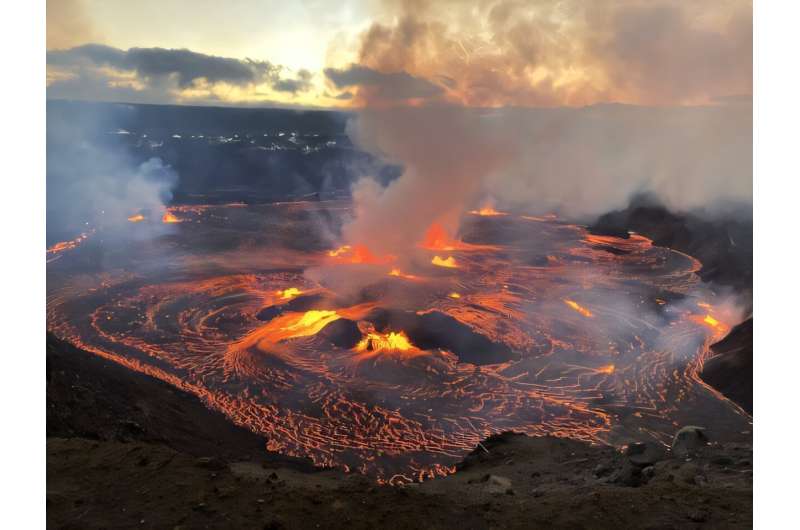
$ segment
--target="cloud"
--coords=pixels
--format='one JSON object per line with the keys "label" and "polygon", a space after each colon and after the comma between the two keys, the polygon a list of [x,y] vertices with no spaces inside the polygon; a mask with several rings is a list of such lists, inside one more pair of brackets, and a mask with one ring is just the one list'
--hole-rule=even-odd
{"label": "cloud", "polygon": [[[356,218],[342,230],[348,244],[364,244],[380,253],[397,253],[413,247],[433,221],[456,231],[460,216],[488,194],[509,206],[534,213],[557,212],[563,217],[584,219],[624,206],[633,194],[651,192],[673,209],[686,210],[730,204],[746,205],[752,202],[752,105],[746,96],[752,93],[752,7],[747,0],[732,0],[723,4],[669,0],[611,0],[599,3],[580,0],[496,1],[481,2],[396,0],[385,2],[385,13],[362,34],[356,63],[341,71],[331,67],[324,73],[337,88],[353,88],[353,104],[363,108],[349,130],[358,146],[404,167],[404,174],[384,188],[371,182],[368,175],[353,190]],[[440,80],[445,87],[408,105],[403,100],[387,104],[384,72],[401,72],[405,79]]]}
{"label": "cloud", "polygon": [[272,88],[277,91],[295,93],[299,91],[304,91],[310,89],[313,74],[307,70],[302,69],[298,73],[296,79],[280,79],[273,84]]}
{"label": "cloud", "polygon": [[393,101],[435,97],[443,93],[443,89],[429,80],[413,76],[403,71],[385,73],[364,66],[352,65],[344,69],[328,68],[324,70],[325,75],[338,89],[358,87],[369,92],[374,99],[391,100]]}
{"label": "cloud", "polygon": [[[178,181],[179,175],[159,158],[137,159],[111,136],[105,132],[113,127],[112,119],[100,110],[91,109],[77,115],[59,108],[47,108],[47,231],[49,240],[70,238],[87,229],[101,229],[106,239],[118,241],[133,237],[138,239],[156,237],[171,230],[160,222],[144,223],[131,232],[128,217],[145,211],[151,219],[160,219]],[[130,112],[139,112],[131,107]]]}
{"label": "cloud", "polygon": [[46,4],[46,40],[48,49],[69,47],[92,40],[96,40],[99,36],[95,27],[90,23],[85,4],[82,0],[48,0]]}
{"label": "cloud", "polygon": [[266,61],[244,60],[203,54],[186,49],[136,48],[125,50],[99,44],[88,44],[63,50],[49,50],[47,54],[48,74],[53,80],[48,88],[49,97],[75,97],[78,87],[97,99],[109,99],[123,95],[135,101],[162,102],[174,101],[180,97],[213,97],[215,88],[219,86],[249,89],[258,86],[265,86],[277,92],[294,93],[309,90],[313,74],[303,69],[293,77],[286,77],[287,69]]}
{"label": "cloud", "polygon": [[[723,3],[685,2],[681,0],[611,0],[599,3],[580,0],[542,0],[535,2],[504,0],[482,2],[393,0],[385,2],[376,22],[360,35],[355,71],[402,72],[413,78],[445,81],[447,101],[467,106],[580,106],[609,102],[649,105],[708,103],[721,96],[752,93],[752,6],[750,0],[733,0]],[[363,93],[355,102],[370,105],[369,93]]]}
{"label": "cloud", "polygon": [[433,222],[441,223],[453,235],[464,212],[478,206],[487,195],[500,201],[501,206],[538,215],[556,212],[562,218],[586,220],[610,210],[625,207],[632,196],[645,192],[653,193],[672,210],[689,211],[719,207],[729,204],[746,205],[752,202],[752,105],[657,107],[602,105],[580,108],[539,108],[474,109],[451,105],[363,109],[348,130],[360,148],[404,166],[403,175],[383,189],[366,176],[354,189],[356,218],[344,230],[346,244],[364,244],[378,253],[397,253],[414,246]]}

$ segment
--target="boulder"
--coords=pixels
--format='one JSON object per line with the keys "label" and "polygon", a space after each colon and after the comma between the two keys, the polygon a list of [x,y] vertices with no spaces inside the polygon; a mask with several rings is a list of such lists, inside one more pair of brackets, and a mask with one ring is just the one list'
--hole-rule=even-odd
{"label": "boulder", "polygon": [[647,478],[643,475],[641,467],[634,464],[627,460],[622,462],[622,467],[616,471],[608,478],[608,482],[629,487],[637,487],[647,482]]}
{"label": "boulder", "polygon": [[509,478],[493,474],[484,476],[483,480],[486,484],[485,488],[487,492],[494,494],[513,494],[512,483]]}
{"label": "boulder", "polygon": [[705,433],[705,428],[696,426],[686,426],[678,430],[673,439],[671,448],[674,454],[678,456],[691,456],[698,453],[710,443]]}
{"label": "boulder", "polygon": [[628,460],[633,464],[640,467],[644,467],[651,466],[663,459],[665,452],[664,448],[660,445],[652,442],[634,442],[627,446],[625,453]]}

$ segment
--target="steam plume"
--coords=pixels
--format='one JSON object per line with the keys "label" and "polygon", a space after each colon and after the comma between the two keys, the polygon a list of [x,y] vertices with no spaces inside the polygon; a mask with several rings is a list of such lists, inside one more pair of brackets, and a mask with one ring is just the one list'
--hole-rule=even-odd
{"label": "steam plume", "polygon": [[[581,2],[542,2],[532,5],[502,1],[480,3],[473,10],[458,2],[426,7],[414,2],[390,2],[385,9],[397,17],[392,24],[375,23],[362,37],[359,65],[326,71],[334,86],[356,92],[352,101],[364,108],[350,130],[360,146],[406,167],[404,175],[384,189],[367,178],[355,186],[356,220],[345,228],[345,239],[387,252],[416,243],[432,222],[443,222],[453,232],[459,216],[484,196],[492,196],[506,205],[532,212],[556,212],[567,217],[585,219],[625,205],[635,193],[651,192],[673,209],[684,210],[724,203],[750,203],[752,196],[752,51],[752,28],[749,2],[736,2],[716,11],[674,2],[656,6],[646,2],[620,2],[598,9]],[[402,74],[410,87],[435,82],[440,91],[392,93],[383,86]],[[631,105],[602,103],[611,100]]]}
{"label": "steam plume", "polygon": [[116,239],[132,237],[150,237],[170,229],[159,222],[142,224],[132,231],[127,217],[143,212],[159,221],[179,176],[159,158],[135,160],[122,144],[115,141],[116,132],[99,112],[83,111],[79,117],[70,116],[55,110],[48,113],[47,136],[47,224],[48,240],[71,237],[88,228],[100,228],[106,235]]}

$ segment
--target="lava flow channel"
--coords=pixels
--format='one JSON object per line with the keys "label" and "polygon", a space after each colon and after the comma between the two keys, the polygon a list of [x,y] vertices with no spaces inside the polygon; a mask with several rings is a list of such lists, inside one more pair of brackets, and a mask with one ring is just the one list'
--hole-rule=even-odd
{"label": "lava flow channel", "polygon": [[[399,275],[392,259],[353,249],[329,250],[313,229],[313,215],[298,215],[308,209],[326,209],[332,218],[347,211],[341,204],[207,206],[182,213],[192,217],[178,234],[110,250],[104,271],[88,270],[80,245],[48,266],[48,329],[79,346],[198,394],[207,404],[267,439],[267,449],[359,472],[393,483],[445,475],[487,435],[507,430],[617,444],[646,439],[667,442],[678,424],[700,424],[714,430],[716,439],[733,438],[750,429],[751,418],[696,377],[711,343],[724,335],[734,318],[698,280],[699,262],[684,254],[655,246],[641,235],[624,240],[589,236],[582,228],[549,218],[473,215],[462,232],[464,243],[445,239],[438,228]],[[346,276],[350,268],[375,270],[369,285],[357,291],[327,280],[326,271]],[[430,262],[444,246],[458,267],[434,272]],[[491,241],[492,223],[504,222],[504,241]]]}

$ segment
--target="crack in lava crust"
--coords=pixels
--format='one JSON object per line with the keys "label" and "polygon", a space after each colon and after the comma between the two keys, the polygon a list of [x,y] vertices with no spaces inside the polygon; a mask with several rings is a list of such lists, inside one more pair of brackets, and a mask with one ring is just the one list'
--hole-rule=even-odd
{"label": "crack in lava crust", "polygon": [[[310,457],[316,464],[356,470],[393,483],[441,476],[489,434],[506,430],[616,444],[644,438],[667,442],[677,426],[693,422],[712,428],[718,439],[736,437],[750,429],[751,417],[703,383],[697,375],[713,341],[722,337],[731,323],[695,274],[701,263],[679,252],[653,246],[648,239],[634,235],[626,240],[588,235],[582,228],[547,218],[528,218],[509,215],[466,219],[462,246],[451,251],[459,268],[432,267],[433,249],[417,248],[399,274],[391,274],[393,264],[358,265],[360,273],[379,270],[372,285],[356,295],[336,293],[336,282],[312,281],[302,273],[308,266],[339,270],[352,265],[330,262],[329,247],[311,235],[320,218],[340,223],[347,206],[335,202],[185,209],[176,233],[146,244],[103,248],[98,237],[48,265],[48,329],[77,345],[197,394],[209,405],[268,439],[267,449],[290,455]],[[511,354],[495,364],[461,362],[462,358],[480,359],[482,352],[419,348],[397,323],[387,315],[439,315],[435,322],[457,321],[486,343],[500,345]],[[104,270],[95,270],[82,252],[103,252]]]}

